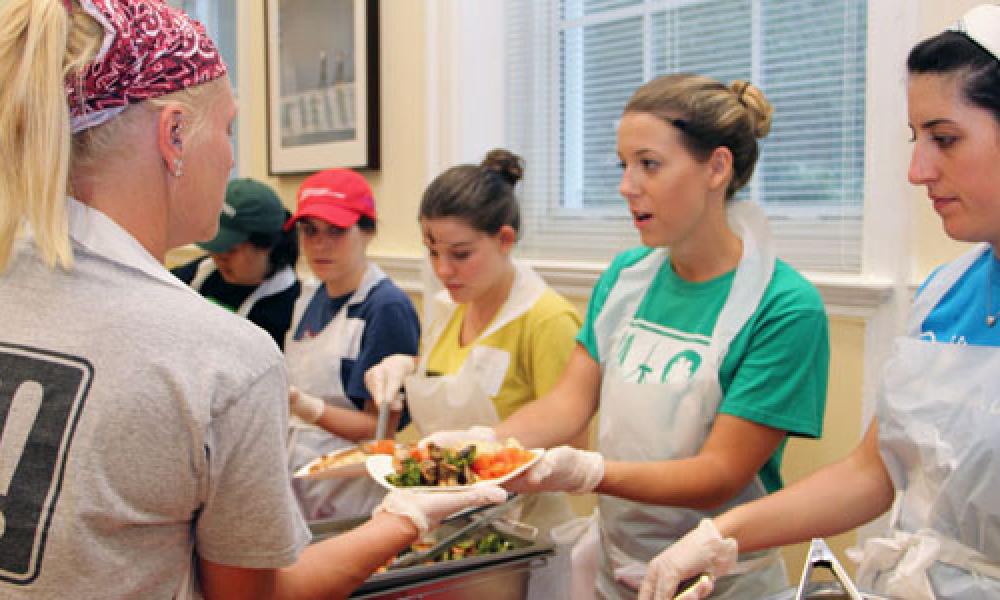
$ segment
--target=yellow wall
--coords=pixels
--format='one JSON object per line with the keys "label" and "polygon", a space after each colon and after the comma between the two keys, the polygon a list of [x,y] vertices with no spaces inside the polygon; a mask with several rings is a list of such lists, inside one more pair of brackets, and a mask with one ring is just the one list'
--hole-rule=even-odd
{"label": "yellow wall", "polygon": [[[437,83],[427,81],[426,3],[409,0],[382,0],[381,5],[381,137],[382,169],[364,173],[376,192],[380,231],[370,250],[377,255],[418,256],[423,252],[414,220],[422,188],[427,184],[427,87]],[[795,440],[787,447],[784,471],[787,481],[794,481],[818,467],[841,457],[853,447],[861,433],[861,404],[865,348],[865,322],[859,319],[835,318],[831,322],[832,365],[824,438],[820,441]],[[240,131],[251,139],[242,146],[250,149],[243,174],[272,183],[289,207],[294,207],[294,193],[302,177],[270,177],[267,172],[266,100],[263,10],[253,10],[245,28],[250,35],[241,35],[241,53],[250,57],[249,66],[253,73],[249,97],[241,99],[242,119],[247,122]],[[912,189],[913,200],[918,206],[913,223],[912,265],[914,278],[922,278],[931,268],[961,252],[961,246],[946,239],[922,189]],[[933,34],[955,19],[959,13],[979,2],[975,0],[914,0],[912,9],[920,12],[922,36]],[[785,550],[792,578],[796,579],[804,557],[804,545]],[[829,540],[843,560],[842,549],[854,541],[853,533]],[[573,298],[583,308],[586,298]]]}

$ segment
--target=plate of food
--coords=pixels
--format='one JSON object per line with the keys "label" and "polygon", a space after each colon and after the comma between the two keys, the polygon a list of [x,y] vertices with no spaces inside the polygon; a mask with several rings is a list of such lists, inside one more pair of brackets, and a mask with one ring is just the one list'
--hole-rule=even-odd
{"label": "plate of food", "polygon": [[406,452],[395,455],[373,455],[366,458],[365,465],[370,476],[387,489],[405,488],[420,491],[456,491],[479,485],[492,485],[501,484],[519,475],[535,463],[544,453],[543,449],[525,449],[512,439],[505,444],[476,442],[445,449],[430,443],[425,447],[415,447]]}
{"label": "plate of food", "polygon": [[363,441],[356,446],[340,449],[320,456],[296,470],[293,477],[308,480],[319,480],[335,478],[360,477],[366,474],[365,462],[370,456],[385,456],[391,460],[397,452],[405,452],[405,448],[391,440]]}

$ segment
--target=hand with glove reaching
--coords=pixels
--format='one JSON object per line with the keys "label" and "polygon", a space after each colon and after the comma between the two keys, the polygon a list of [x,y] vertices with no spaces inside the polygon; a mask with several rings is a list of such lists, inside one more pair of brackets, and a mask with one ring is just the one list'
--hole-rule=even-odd
{"label": "hand with glove reaching", "polygon": [[290,413],[296,416],[305,422],[311,424],[316,423],[322,415],[325,409],[326,404],[322,399],[303,392],[294,386],[289,386],[288,396]]}
{"label": "hand with glove reaching", "polygon": [[416,357],[403,354],[395,354],[387,357],[367,370],[364,377],[365,384],[369,391],[376,406],[380,407],[388,402],[392,411],[401,411],[403,407],[402,391],[405,378],[416,371]]}
{"label": "hand with glove reaching", "polygon": [[392,490],[374,510],[373,515],[383,511],[409,518],[422,536],[435,527],[445,518],[463,509],[473,507],[504,502],[507,498],[507,492],[496,486],[479,486],[456,492],[419,492],[403,489]]}
{"label": "hand with glove reaching", "polygon": [[700,578],[697,583],[686,591],[682,597],[686,600],[698,600],[709,597],[713,589],[712,580],[729,573],[737,563],[738,547],[735,539],[722,537],[710,519],[703,519],[697,527],[656,556],[648,565],[643,574],[642,569],[629,566],[615,571],[616,579],[631,587],[639,589],[639,600],[669,600],[675,597],[678,585],[689,578],[705,574],[710,576]]}
{"label": "hand with glove reaching", "polygon": [[520,476],[508,482],[505,486],[509,491],[529,493],[559,491],[574,493],[588,493],[594,491],[604,477],[604,459],[599,453],[581,450],[567,446],[562,446],[546,451],[540,460]]}
{"label": "hand with glove reaching", "polygon": [[426,446],[429,442],[441,447],[455,447],[470,442],[497,442],[498,440],[495,430],[493,428],[484,426],[474,426],[465,430],[451,430],[435,432],[421,439],[418,444],[420,446]]}

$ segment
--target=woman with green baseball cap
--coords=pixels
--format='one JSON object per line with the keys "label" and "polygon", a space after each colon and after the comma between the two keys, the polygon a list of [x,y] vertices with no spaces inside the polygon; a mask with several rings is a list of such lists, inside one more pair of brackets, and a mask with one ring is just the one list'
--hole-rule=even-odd
{"label": "woman with green baseball cap", "polygon": [[197,245],[210,254],[176,268],[172,272],[206,298],[245,317],[268,332],[282,349],[300,287],[294,271],[298,250],[295,232],[285,232],[282,227],[289,215],[278,196],[269,186],[248,178],[229,181],[216,237]]}

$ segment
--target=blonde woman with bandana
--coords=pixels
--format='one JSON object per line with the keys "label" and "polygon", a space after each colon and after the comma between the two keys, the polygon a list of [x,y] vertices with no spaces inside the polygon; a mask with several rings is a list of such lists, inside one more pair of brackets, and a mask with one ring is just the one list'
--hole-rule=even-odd
{"label": "blonde woman with bandana", "polygon": [[6,0],[0,4],[0,156],[0,363],[0,598],[189,598],[228,599],[345,597],[374,570],[446,515],[466,506],[498,501],[506,495],[497,488],[445,495],[389,494],[370,522],[349,533],[305,549],[310,537],[291,495],[284,462],[288,388],[281,355],[264,330],[202,299],[161,265],[168,248],[214,237],[232,157],[229,135],[236,109],[223,62],[200,24],[158,0]]}

